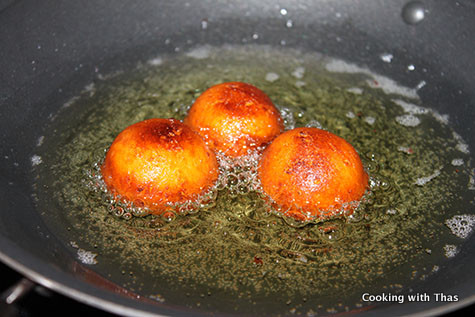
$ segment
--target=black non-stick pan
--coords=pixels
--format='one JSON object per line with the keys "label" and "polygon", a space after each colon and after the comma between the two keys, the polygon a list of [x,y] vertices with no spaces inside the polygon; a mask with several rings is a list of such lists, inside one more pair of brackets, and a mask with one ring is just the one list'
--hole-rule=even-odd
{"label": "black non-stick pan", "polygon": [[[120,279],[111,278],[114,264],[98,257],[101,267],[81,260],[77,253],[83,246],[64,240],[69,224],[49,220],[45,205],[60,211],[62,207],[46,197],[48,180],[36,167],[43,167],[37,156],[44,141],[53,158],[55,151],[47,135],[69,119],[73,130],[80,125],[76,119],[88,117],[72,112],[66,105],[79,108],[74,97],[87,95],[91,82],[117,77],[142,65],[159,64],[159,56],[169,60],[203,46],[210,49],[226,46],[245,51],[248,45],[263,47],[266,52],[292,50],[337,59],[366,74],[377,74],[416,91],[421,104],[435,113],[448,114],[448,125],[463,142],[466,191],[458,201],[454,212],[470,215],[474,212],[473,181],[473,161],[475,112],[474,63],[475,4],[471,1],[380,1],[376,0],[346,1],[130,1],[0,1],[0,161],[0,197],[1,205],[0,228],[0,260],[33,281],[84,303],[118,314],[139,316],[205,314],[272,314],[311,313],[321,308],[325,314],[342,313],[357,315],[436,315],[457,309],[475,302],[474,247],[475,240],[469,236],[464,239],[453,237],[449,244],[456,244],[458,252],[454,257],[441,259],[433,273],[424,278],[410,278],[411,270],[401,275],[402,295],[421,293],[433,294],[438,293],[457,295],[457,301],[437,300],[398,303],[381,300],[349,307],[325,306],[325,299],[305,298],[301,304],[305,309],[292,310],[293,304],[273,303],[271,298],[256,298],[255,302],[241,306],[240,298],[236,297],[234,302],[223,294],[223,303],[209,306],[188,305],[199,302],[203,295],[208,303],[223,290],[213,288],[211,300],[207,290],[181,293],[175,289],[158,289],[155,297],[127,281],[132,278],[127,271]],[[451,234],[444,225],[440,235]],[[359,303],[362,293],[352,294]],[[420,252],[436,252],[427,247]],[[107,274],[106,266],[111,266],[111,275]],[[391,290],[383,287],[377,294]],[[124,221],[111,215],[112,221]]]}

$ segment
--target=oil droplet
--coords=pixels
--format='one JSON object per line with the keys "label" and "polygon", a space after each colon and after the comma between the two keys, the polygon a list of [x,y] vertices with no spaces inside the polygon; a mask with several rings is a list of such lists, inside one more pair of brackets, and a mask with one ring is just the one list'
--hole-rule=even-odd
{"label": "oil droplet", "polygon": [[413,1],[409,2],[404,6],[402,10],[402,14],[401,14],[404,21],[406,23],[410,25],[415,25],[421,22],[425,17],[425,13],[426,11],[422,3],[418,1]]}

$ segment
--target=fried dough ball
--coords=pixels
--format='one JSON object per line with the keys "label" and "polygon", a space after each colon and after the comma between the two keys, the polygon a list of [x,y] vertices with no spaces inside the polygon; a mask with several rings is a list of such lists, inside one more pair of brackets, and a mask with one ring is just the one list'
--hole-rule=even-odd
{"label": "fried dough ball", "polygon": [[115,196],[119,195],[123,201],[132,202],[135,206],[146,207],[154,214],[160,214],[170,209],[169,205],[196,199],[214,185],[218,176],[218,165],[215,155],[206,145],[202,138],[189,127],[178,120],[172,119],[150,119],[129,126],[117,136],[108,151],[102,169],[102,174],[106,185]]}
{"label": "fried dough ball", "polygon": [[287,211],[287,215],[302,221],[317,219],[327,219],[339,215],[343,209],[350,215],[353,211],[355,202],[360,201],[368,186],[368,176],[356,151],[350,144],[343,139],[329,132],[315,128],[296,128],[280,135],[266,148],[259,163],[258,176],[264,193],[271,198],[274,204]]}
{"label": "fried dough ball", "polygon": [[237,157],[245,155],[250,151],[258,150],[270,142],[284,130],[283,121],[279,112],[265,93],[252,85],[240,82],[228,82],[213,86],[201,94],[193,104],[184,122],[190,126],[201,135],[212,149],[231,157]]}

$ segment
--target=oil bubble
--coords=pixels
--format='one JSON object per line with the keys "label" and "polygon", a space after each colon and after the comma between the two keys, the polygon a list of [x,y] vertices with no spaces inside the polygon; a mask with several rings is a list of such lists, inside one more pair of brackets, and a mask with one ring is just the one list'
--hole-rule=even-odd
{"label": "oil bubble", "polygon": [[284,125],[286,130],[290,130],[294,128],[296,123],[293,112],[290,108],[278,106],[281,116],[284,122]]}
{"label": "oil bubble", "polygon": [[382,54],[380,57],[382,61],[387,63],[391,63],[392,59],[393,59],[393,55],[390,53],[384,53],[386,54]]}
{"label": "oil bubble", "polygon": [[350,223],[358,223],[364,220],[364,215],[360,213],[356,212],[353,212],[352,214],[346,217],[347,222]]}
{"label": "oil bubble", "polygon": [[143,217],[149,214],[147,210],[144,208],[131,208],[131,212],[133,216],[138,217]]}
{"label": "oil bubble", "polygon": [[[361,95],[363,93],[363,89],[358,87],[350,87],[352,88],[348,88],[347,91],[354,94]],[[352,113],[350,110],[349,113]],[[354,119],[354,114],[353,117]]]}
{"label": "oil bubble", "polygon": [[227,180],[228,178],[228,182],[227,186],[229,187],[233,187],[237,185],[238,185],[239,181],[238,177],[234,174],[230,173],[232,174],[229,174]]}
{"label": "oil bubble", "polygon": [[452,233],[458,237],[464,239],[468,237],[471,233],[473,230],[474,225],[475,227],[475,215],[470,215],[464,214],[466,215],[457,215],[445,221],[445,223]]}
{"label": "oil bubble", "polygon": [[129,212],[125,212],[127,213],[124,213],[122,217],[127,220],[130,220],[132,218],[132,214]]}
{"label": "oil bubble", "polygon": [[124,209],[122,207],[118,206],[119,207],[115,207],[113,210],[115,216],[119,217],[123,216],[124,212]]}
{"label": "oil bubble", "polygon": [[34,154],[31,158],[31,160],[32,166],[36,166],[42,163],[42,159],[41,156],[35,155]]}
{"label": "oil bubble", "polygon": [[458,250],[457,246],[450,244],[446,244],[444,247],[445,255],[447,258],[451,258],[458,254]]}
{"label": "oil bubble", "polygon": [[418,186],[423,186],[437,177],[441,174],[441,169],[437,169],[439,170],[435,170],[432,174],[428,176],[422,177],[417,178],[414,183],[415,184]]}
{"label": "oil bubble", "polygon": [[162,219],[166,221],[167,222],[171,222],[176,219],[176,214],[174,212],[168,211],[170,212],[166,212],[162,214]]}
{"label": "oil bubble", "polygon": [[387,210],[386,213],[387,214],[391,215],[395,215],[397,214],[397,210],[393,208],[391,208]]}
{"label": "oil bubble", "polygon": [[238,186],[237,190],[239,194],[244,195],[248,194],[249,192],[249,188],[243,184],[239,185],[241,186]]}
{"label": "oil bubble", "polygon": [[323,129],[323,127],[321,123],[316,120],[310,120],[306,125],[306,127],[310,127],[314,128]]}
{"label": "oil bubble", "polygon": [[235,158],[226,156],[222,154],[218,153],[217,157],[221,172],[218,180],[217,189],[222,190],[226,189],[229,190],[232,196],[243,195],[256,190],[258,187],[257,172],[257,168],[260,157],[259,151],[255,152],[252,152],[247,155]]}
{"label": "oil bubble", "polygon": [[411,114],[407,114],[405,115],[397,116],[395,119],[400,125],[408,127],[414,127],[419,125],[421,121],[420,120],[419,118]]}
{"label": "oil bubble", "polygon": [[296,68],[295,68],[293,72],[291,73],[292,75],[293,76],[298,79],[302,79],[304,77],[305,69],[305,68],[301,66]]}
{"label": "oil bubble", "polygon": [[269,82],[273,82],[279,79],[280,76],[276,73],[272,72],[268,72],[265,77],[265,80]]}
{"label": "oil bubble", "polygon": [[79,260],[80,261],[84,264],[91,265],[97,264],[97,262],[96,258],[97,254],[90,252],[92,251],[87,251],[83,249],[79,248],[77,251],[77,256]]}
{"label": "oil bubble", "polygon": [[423,81],[420,81],[417,85],[415,89],[418,90],[419,90],[426,86],[427,82],[425,80],[421,80]]}
{"label": "oil bubble", "polygon": [[376,118],[370,116],[366,116],[364,119],[365,122],[371,125],[373,125],[375,123],[376,119]]}
{"label": "oil bubble", "polygon": [[451,162],[452,165],[455,166],[462,166],[464,164],[464,160],[460,158],[456,158],[458,159],[453,159]]}
{"label": "oil bubble", "polygon": [[320,235],[324,240],[333,242],[341,239],[344,238],[345,234],[343,229],[340,225],[333,223],[326,223],[323,225],[318,227],[318,231]]}

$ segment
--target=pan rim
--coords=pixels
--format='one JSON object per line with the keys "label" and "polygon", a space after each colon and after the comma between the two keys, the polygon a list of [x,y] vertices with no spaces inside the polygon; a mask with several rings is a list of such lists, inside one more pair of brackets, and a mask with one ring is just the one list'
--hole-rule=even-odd
{"label": "pan rim", "polygon": [[[76,300],[81,303],[93,307],[112,313],[120,315],[147,317],[155,317],[168,316],[163,314],[149,312],[123,305],[107,299],[105,299],[100,296],[92,295],[84,292],[76,288],[72,287],[60,282],[44,273],[40,273],[39,271],[25,265],[20,261],[13,258],[2,248],[0,251],[0,261],[21,274],[35,283],[54,291],[60,294]],[[41,259],[35,259],[37,266],[44,266]],[[18,250],[17,252],[23,253],[22,257],[28,257],[30,256],[22,251]],[[68,275],[58,270],[58,274],[67,276]],[[78,281],[79,283],[83,283],[82,281]]]}
{"label": "pan rim", "polygon": [[[21,274],[35,283],[89,306],[115,314],[122,315],[144,317],[152,317],[170,316],[139,309],[123,305],[96,295],[89,294],[83,291],[60,282],[44,273],[40,273],[39,267],[41,266],[50,269],[41,259],[33,259],[37,262],[36,269],[23,264],[22,261],[14,259],[11,255],[6,252],[4,246],[0,250],[0,261]],[[457,310],[475,303],[475,294],[467,297],[457,302],[446,303],[437,307],[408,314],[405,316],[417,317],[442,315]],[[20,249],[13,252],[20,253],[15,257],[24,259],[32,256]],[[66,273],[59,271],[56,273],[67,277]],[[4,243],[6,239],[0,237],[0,244]],[[377,309],[373,313],[379,314],[382,312]],[[178,311],[172,315],[181,315]],[[106,291],[114,296],[113,292]],[[79,283],[85,283],[81,281],[76,281]],[[371,311],[366,311],[366,313],[371,313]]]}

